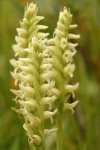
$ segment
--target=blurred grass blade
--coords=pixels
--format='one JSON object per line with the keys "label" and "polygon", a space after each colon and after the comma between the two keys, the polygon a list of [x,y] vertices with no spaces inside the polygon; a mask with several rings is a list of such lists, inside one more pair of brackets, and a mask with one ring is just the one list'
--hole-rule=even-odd
{"label": "blurred grass blade", "polygon": [[6,100],[7,104],[11,106],[11,104],[12,102],[10,93],[8,85],[4,79],[0,76],[0,92],[4,98]]}

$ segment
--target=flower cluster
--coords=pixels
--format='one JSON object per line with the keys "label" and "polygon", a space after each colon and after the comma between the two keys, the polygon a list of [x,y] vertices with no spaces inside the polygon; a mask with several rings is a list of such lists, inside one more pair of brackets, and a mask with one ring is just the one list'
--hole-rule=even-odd
{"label": "flower cluster", "polygon": [[[73,62],[73,56],[74,56],[76,52],[75,47],[79,44],[75,43],[74,44],[70,42],[73,39],[77,39],[81,36],[79,35],[72,34],[71,35],[70,30],[75,28],[78,26],[76,25],[71,25],[72,16],[65,7],[61,13],[60,11],[59,19],[57,23],[57,26],[54,32],[54,37],[47,42],[48,44],[49,50],[52,60],[51,62],[52,66],[52,74],[54,78],[53,78],[56,83],[56,89],[59,90],[60,94],[58,100],[58,107],[60,111],[63,111],[63,108],[65,108],[68,94],[72,93],[73,99],[75,95],[74,92],[78,87],[79,85],[79,83],[77,83],[74,85],[69,85],[69,78],[71,78],[73,77],[73,73],[75,69],[75,65]],[[65,103],[65,107],[64,105]]]}
{"label": "flower cluster", "polygon": [[[57,131],[57,126],[55,126],[55,118],[57,118],[57,112],[63,113],[67,109],[71,109],[73,112],[73,108],[77,105],[78,100],[71,104],[67,103],[67,99],[71,93],[75,97],[74,91],[79,87],[79,82],[74,85],[69,85],[69,79],[73,76],[73,72],[75,68],[75,64],[73,62],[73,57],[76,52],[75,48],[77,44],[70,43],[71,39],[75,39],[79,38],[79,35],[70,34],[69,31],[77,27],[77,25],[71,25],[72,16],[69,11],[65,8],[60,14],[56,30],[55,28],[53,39],[47,39],[48,34],[41,31],[47,28],[47,26],[41,25],[38,23],[44,18],[37,15],[37,8],[35,4],[31,3],[27,7],[25,11],[24,18],[20,24],[21,27],[17,29],[18,34],[19,35],[15,37],[16,43],[13,48],[15,55],[15,59],[10,60],[10,62],[14,68],[14,70],[11,74],[15,81],[15,84],[18,88],[18,90],[10,89],[16,95],[15,99],[16,103],[19,108],[15,108],[14,110],[23,115],[25,122],[23,126],[26,131],[28,138],[29,144],[31,149],[35,149],[39,146],[45,147],[44,141],[45,136],[54,131]],[[45,128],[45,121],[50,118],[50,124],[51,124],[50,128]]]}

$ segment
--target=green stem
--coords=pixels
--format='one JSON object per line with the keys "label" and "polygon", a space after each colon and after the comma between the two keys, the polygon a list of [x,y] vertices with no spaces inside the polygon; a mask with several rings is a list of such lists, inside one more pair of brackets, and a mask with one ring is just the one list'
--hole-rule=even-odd
{"label": "green stem", "polygon": [[40,112],[41,124],[41,131],[43,140],[42,143],[41,150],[45,150],[45,145],[44,132],[44,107],[41,103],[40,108]]}
{"label": "green stem", "polygon": [[62,148],[63,144],[63,132],[61,118],[61,113],[58,114],[57,123],[58,130],[57,133],[57,150],[63,150],[63,146]]}

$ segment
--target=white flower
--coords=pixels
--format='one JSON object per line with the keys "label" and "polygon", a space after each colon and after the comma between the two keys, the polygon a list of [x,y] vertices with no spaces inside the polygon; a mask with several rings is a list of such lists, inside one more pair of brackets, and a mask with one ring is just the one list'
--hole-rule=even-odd
{"label": "white flower", "polygon": [[44,111],[44,118],[46,119],[50,118],[51,122],[51,124],[53,124],[53,120],[52,116],[53,118],[54,114],[55,116],[58,111],[56,108],[53,112],[49,111]]}
{"label": "white flower", "polygon": [[75,64],[68,64],[63,70],[63,71],[65,78],[67,74],[72,78],[73,77],[73,73],[75,69]]}
{"label": "white flower", "polygon": [[75,93],[74,95],[75,90],[79,87],[79,83],[74,84],[76,85],[65,85],[65,89],[67,93],[72,93],[73,99],[75,97]]}
{"label": "white flower", "polygon": [[55,128],[51,128],[53,129],[45,129],[44,132],[45,137],[46,136],[53,132],[57,131],[59,129]]}
{"label": "white flower", "polygon": [[65,103],[64,106],[64,111],[68,110],[69,108],[72,112],[73,113],[74,113],[74,109],[78,103],[80,101],[76,101],[70,104],[71,103]]}
{"label": "white flower", "polygon": [[52,109],[52,103],[56,101],[55,100],[58,98],[55,96],[51,96],[53,97],[45,97],[41,99],[41,103],[45,105],[49,105],[49,109]]}

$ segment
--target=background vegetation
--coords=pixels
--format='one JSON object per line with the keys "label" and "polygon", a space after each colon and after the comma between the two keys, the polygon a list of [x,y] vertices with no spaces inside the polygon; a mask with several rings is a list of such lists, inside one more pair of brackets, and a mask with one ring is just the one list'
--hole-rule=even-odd
{"label": "background vegetation", "polygon": [[[79,38],[79,43],[77,55],[75,56],[76,70],[74,74],[73,84],[75,80],[80,82],[80,86],[76,94],[77,99],[80,101],[73,116],[68,110],[62,119],[64,131],[64,145],[63,150],[100,150],[100,0],[33,0],[38,4],[39,10],[39,14],[45,16],[44,23],[50,26],[48,30],[51,37],[53,31],[56,26],[56,23],[58,19],[59,12],[65,5],[69,8],[74,16],[73,21],[74,23],[78,24],[78,29],[74,32],[82,34],[80,40]],[[16,27],[19,27],[19,20],[23,18],[24,7],[28,1],[32,0],[0,0],[0,150],[29,150],[28,144],[27,142],[27,138],[24,131],[22,127],[23,120],[19,119],[18,115],[11,110],[11,106],[14,106],[12,99],[13,96],[10,92],[9,88],[14,88],[14,82],[10,75],[11,65],[10,67],[9,60],[14,56],[11,45],[15,43],[14,38],[16,34]],[[49,137],[47,141],[47,150],[55,150],[54,139]],[[70,101],[74,101],[71,98]]]}

